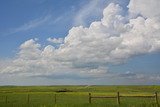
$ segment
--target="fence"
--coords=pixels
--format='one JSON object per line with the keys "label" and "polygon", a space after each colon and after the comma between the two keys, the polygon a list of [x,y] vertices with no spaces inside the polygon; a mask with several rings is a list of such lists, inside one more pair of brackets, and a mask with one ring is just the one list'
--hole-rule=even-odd
{"label": "fence", "polygon": [[[120,105],[121,101],[121,98],[152,98],[154,99],[156,104],[159,106],[158,97],[158,95],[156,91],[153,95],[148,95],[144,96],[136,95],[137,96],[133,95],[135,96],[131,95],[133,96],[124,95],[120,95],[119,91],[118,93],[117,91],[117,95],[113,96],[94,96],[90,94],[92,93],[89,93],[89,97],[88,100],[90,101],[88,101],[90,105],[92,103],[92,99],[99,99],[103,98],[110,99],[115,99],[117,100],[117,104]],[[59,103],[61,99],[62,100],[61,98],[63,98],[63,94],[61,97],[58,93],[58,95],[57,97],[57,94],[50,94],[53,96],[49,98],[53,98],[49,100],[51,100],[54,104],[57,104],[57,99],[58,101]],[[25,94],[27,95],[25,99],[25,103],[30,104],[32,101],[32,96],[33,98],[32,94]],[[6,96],[3,97],[4,100],[3,100],[5,104],[9,103],[9,99],[10,97],[6,95]],[[78,99],[78,96],[77,96],[72,99]],[[85,101],[87,102],[87,94],[86,97]],[[67,99],[69,98],[67,97],[66,97]],[[58,99],[56,98],[58,97]]]}
{"label": "fence", "polygon": [[91,93],[89,93],[89,102],[91,105],[92,99],[102,98],[111,99],[115,99],[113,98],[117,99],[117,104],[120,105],[120,98],[124,97],[127,98],[127,97],[130,98],[128,97],[133,98],[154,98],[155,100],[155,102],[158,106],[159,107],[158,98],[157,92],[156,91],[154,95],[149,95],[151,96],[147,95],[149,96],[130,96],[120,95],[119,91],[118,93],[117,91],[117,96],[91,96]]}
{"label": "fence", "polygon": [[59,104],[63,103],[64,104],[73,103],[82,98],[85,103],[88,103],[88,94],[84,95],[74,94],[72,95],[70,92],[69,94],[63,93],[45,93],[45,92],[40,94],[34,93],[35,94],[31,93],[23,94],[25,93],[16,94],[12,94],[14,93],[1,95],[0,96],[0,107],[1,107],[1,104],[15,104],[15,105],[19,103],[27,105],[38,104],[49,104],[47,103],[52,104]]}
{"label": "fence", "polygon": [[[0,103],[6,104],[11,103],[15,103],[11,97],[13,96],[4,95],[2,96],[0,96]],[[33,102],[30,100],[33,100],[33,94],[26,94],[25,96],[27,97],[24,98],[23,96],[23,101],[25,99],[25,104],[29,104]],[[56,96],[58,95],[54,94],[49,94],[53,96],[50,96],[52,102],[55,104],[57,103],[57,97]],[[14,100],[18,101],[15,99],[14,99]],[[37,99],[38,101],[38,96]],[[34,100],[36,100],[35,98]],[[17,99],[18,99],[18,98],[17,97]]]}

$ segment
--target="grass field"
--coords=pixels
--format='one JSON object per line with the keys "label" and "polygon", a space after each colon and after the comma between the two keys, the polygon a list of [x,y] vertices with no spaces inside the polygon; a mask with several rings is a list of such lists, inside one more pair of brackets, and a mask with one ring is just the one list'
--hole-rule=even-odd
{"label": "grass field", "polygon": [[[94,96],[116,96],[118,91],[120,92],[120,95],[129,95],[127,96],[134,95],[142,95],[140,96],[149,95],[154,95],[154,91],[160,92],[160,86],[22,86],[24,87],[16,86],[1,86],[0,89],[0,107],[117,107],[117,99],[93,99],[91,104],[89,104],[89,98],[88,93],[90,93]],[[154,98],[121,98],[120,101],[120,107],[157,107],[157,105]],[[158,95],[158,101],[160,102],[159,93]],[[64,91],[64,90],[68,92],[56,92],[59,91]],[[56,102],[55,99],[55,93],[56,95]]]}

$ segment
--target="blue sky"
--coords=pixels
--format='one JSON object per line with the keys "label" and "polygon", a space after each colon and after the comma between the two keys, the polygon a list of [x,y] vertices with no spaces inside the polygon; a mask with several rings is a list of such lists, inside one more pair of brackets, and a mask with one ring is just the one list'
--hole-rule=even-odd
{"label": "blue sky", "polygon": [[[78,6],[77,7],[79,6],[81,2],[75,1],[74,2],[66,0],[62,1],[52,0],[39,0],[35,1],[31,0],[25,1],[27,0],[20,0],[10,1],[2,0],[0,4],[0,11],[1,15],[0,20],[1,20],[0,29],[1,34],[0,43],[1,47],[0,48],[2,52],[1,52],[0,56],[1,58],[5,57],[9,57],[14,55],[14,52],[20,44],[27,40],[31,38],[35,38],[36,37],[42,40],[48,37],[53,36],[57,37],[62,36],[64,37],[66,35],[72,24],[72,15],[75,10],[79,10],[78,9],[74,7]],[[55,22],[54,22],[57,18],[61,18],[59,17],[66,17],[66,19],[64,20],[60,19]],[[29,28],[24,28],[25,24]],[[68,15],[64,15],[67,14],[71,16],[67,17],[66,16]],[[33,26],[31,28],[28,26]],[[18,29],[20,30],[15,30]]]}
{"label": "blue sky", "polygon": [[[6,66],[15,68],[15,65],[6,65],[21,59],[22,52],[24,55],[25,51],[28,55],[28,51],[26,52],[26,46],[28,40],[33,45],[42,52],[49,45],[53,46],[59,51],[62,43],[67,47],[65,37],[71,37],[69,31],[73,27],[78,26],[82,26],[88,28],[92,22],[97,21],[103,20],[103,10],[111,3],[119,4],[119,6],[124,10],[119,15],[126,17],[124,24],[128,23],[130,19],[134,18],[138,20],[137,16],[142,16],[142,18],[147,19],[153,19],[149,16],[146,16],[145,9],[137,8],[138,12],[137,15],[130,16],[131,13],[128,12],[131,7],[127,7],[130,1],[128,0],[104,0],[100,1],[96,0],[95,1],[89,0],[16,0],[12,1],[6,0],[1,0],[0,3],[0,61],[1,66],[5,65]],[[118,64],[113,61],[107,61],[101,62],[104,64],[96,64],[100,61],[94,62],[89,59],[84,62],[78,59],[77,58],[78,62],[74,61],[69,62],[73,67],[66,68],[69,71],[60,70],[59,73],[48,73],[50,70],[46,73],[42,73],[35,81],[34,77],[36,75],[28,76],[25,75],[23,79],[20,77],[15,76],[18,71],[15,71],[15,75],[12,77],[14,81],[8,79],[4,80],[6,81],[0,79],[0,85],[6,85],[10,84],[21,85],[36,85],[43,84],[41,85],[54,84],[82,84],[86,81],[86,84],[107,84],[111,85],[118,84],[160,84],[160,54],[159,49],[157,44],[156,49],[152,52],[148,51],[142,52],[136,49],[133,54],[129,54],[128,58],[122,58],[116,59]],[[103,77],[99,74],[95,74],[99,76],[92,77],[84,74],[74,73],[83,70],[91,70],[91,72],[97,73],[99,69],[102,70],[106,67],[106,71],[101,73],[107,72],[106,76]],[[54,41],[47,41],[48,38],[61,38],[65,40],[58,44],[50,42],[56,42]],[[2,72],[1,76],[5,75],[6,79],[10,74],[3,74]],[[81,69],[74,66],[74,65],[79,64]],[[111,33],[118,32],[111,29]],[[28,75],[35,74],[35,71],[34,71]],[[4,67],[1,71],[5,72]],[[59,60],[65,60],[65,57],[63,58]],[[64,78],[62,79],[53,79],[55,78]],[[77,38],[80,37],[77,33],[75,35],[77,34]],[[133,18],[126,19],[131,16]],[[153,34],[157,34],[157,32],[153,32]],[[92,68],[84,68],[90,66]],[[151,77],[151,80],[147,79],[147,78]],[[74,55],[69,60],[75,57]],[[72,70],[71,75],[69,70]],[[22,80],[22,83],[17,81]],[[116,60],[113,58],[111,58],[111,60]],[[26,66],[25,64],[20,67]],[[121,32],[120,35],[124,35]],[[153,43],[149,44],[149,45],[153,45]],[[87,55],[87,59],[88,57],[91,55]],[[26,60],[30,62],[32,60]],[[33,79],[35,82],[31,82]],[[52,82],[56,80],[58,82]],[[37,63],[39,60],[37,58]],[[36,45],[40,44],[41,46]],[[52,47],[49,48],[52,50]],[[56,70],[59,70],[57,67]],[[72,41],[67,39],[73,43]],[[96,47],[97,49],[100,47]],[[155,80],[152,78],[156,78]],[[57,55],[60,56],[61,54]],[[52,59],[51,57],[48,58]],[[30,65],[27,66],[30,67]],[[75,82],[72,81],[75,80]]]}
{"label": "blue sky", "polygon": [[[1,15],[0,18],[1,22],[0,27],[0,49],[2,52],[1,51],[0,56],[1,58],[8,57],[13,57],[18,46],[25,41],[32,38],[39,38],[39,40],[43,43],[46,38],[51,37],[64,37],[67,35],[68,31],[72,27],[78,25],[74,25],[74,18],[77,12],[79,11],[91,1],[89,0],[59,0],[61,1],[55,0],[19,0],[11,1],[1,0],[0,7],[0,11]],[[102,15],[102,13],[98,13],[98,15],[94,15],[88,16],[87,17],[84,21],[86,25],[89,25],[92,21],[100,19]],[[105,7],[108,3],[112,2],[116,2],[121,4],[121,5],[125,7],[127,5],[128,1],[124,0],[125,1],[121,0],[120,1],[116,0],[112,1],[113,0],[101,0],[104,1],[99,4],[104,6],[101,7]],[[83,24],[81,23],[82,24],[77,24],[79,25]]]}

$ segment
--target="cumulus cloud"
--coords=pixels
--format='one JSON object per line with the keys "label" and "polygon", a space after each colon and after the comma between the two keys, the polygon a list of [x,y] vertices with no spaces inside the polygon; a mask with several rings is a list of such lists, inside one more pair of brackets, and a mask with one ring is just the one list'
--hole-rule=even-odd
{"label": "cumulus cloud", "polygon": [[[89,27],[85,27],[81,26],[70,29],[68,35],[64,39],[60,38],[57,39],[53,38],[48,38],[47,40],[54,43],[60,43],[60,46],[57,48],[51,45],[49,45],[43,48],[36,39],[31,39],[23,43],[20,47],[16,57],[12,62],[12,63],[5,68],[1,69],[1,73],[9,73],[14,74],[14,73],[22,75],[35,76],[35,75],[39,76],[60,75],[69,75],[71,74],[75,76],[84,77],[103,77],[107,74],[108,70],[108,64],[117,64],[126,62],[130,58],[139,55],[151,53],[156,52],[160,52],[160,19],[159,13],[151,17],[147,14],[151,14],[154,12],[147,11],[148,13],[143,12],[140,8],[134,8],[138,10],[133,11],[133,6],[136,5],[137,7],[137,2],[131,1],[129,5],[129,10],[130,14],[137,14],[135,18],[128,18],[128,16],[122,15],[124,9],[117,4],[112,3],[107,6],[104,10],[102,19],[99,21],[92,22]],[[151,8],[146,1],[143,5],[149,6],[147,8]],[[130,75],[135,76],[135,75],[131,73],[127,73],[126,75]],[[141,12],[141,16],[138,16]]]}
{"label": "cumulus cloud", "polygon": [[140,14],[147,18],[150,17],[159,17],[160,15],[159,7],[160,5],[160,1],[158,0],[153,0],[155,1],[151,0],[130,0],[130,2],[128,6],[129,10],[133,15],[133,13],[136,14]]}
{"label": "cumulus cloud", "polygon": [[48,41],[55,44],[59,44],[63,43],[64,39],[63,41],[63,38],[48,38],[47,41]]}

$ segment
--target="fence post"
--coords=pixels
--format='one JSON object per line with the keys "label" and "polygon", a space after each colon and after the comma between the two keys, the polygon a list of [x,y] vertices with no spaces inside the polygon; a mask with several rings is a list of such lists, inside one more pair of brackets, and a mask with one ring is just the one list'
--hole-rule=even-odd
{"label": "fence post", "polygon": [[8,101],[7,95],[5,98],[6,105]]}
{"label": "fence post", "polygon": [[27,96],[27,103],[29,104],[30,97],[29,93]]}
{"label": "fence post", "polygon": [[89,102],[91,105],[91,93],[89,93]]}
{"label": "fence post", "polygon": [[55,96],[55,105],[57,102],[56,93]]}
{"label": "fence post", "polygon": [[120,105],[120,99],[119,92],[117,92],[117,104]]}
{"label": "fence post", "polygon": [[155,102],[158,106],[159,107],[158,98],[157,92],[155,92]]}

